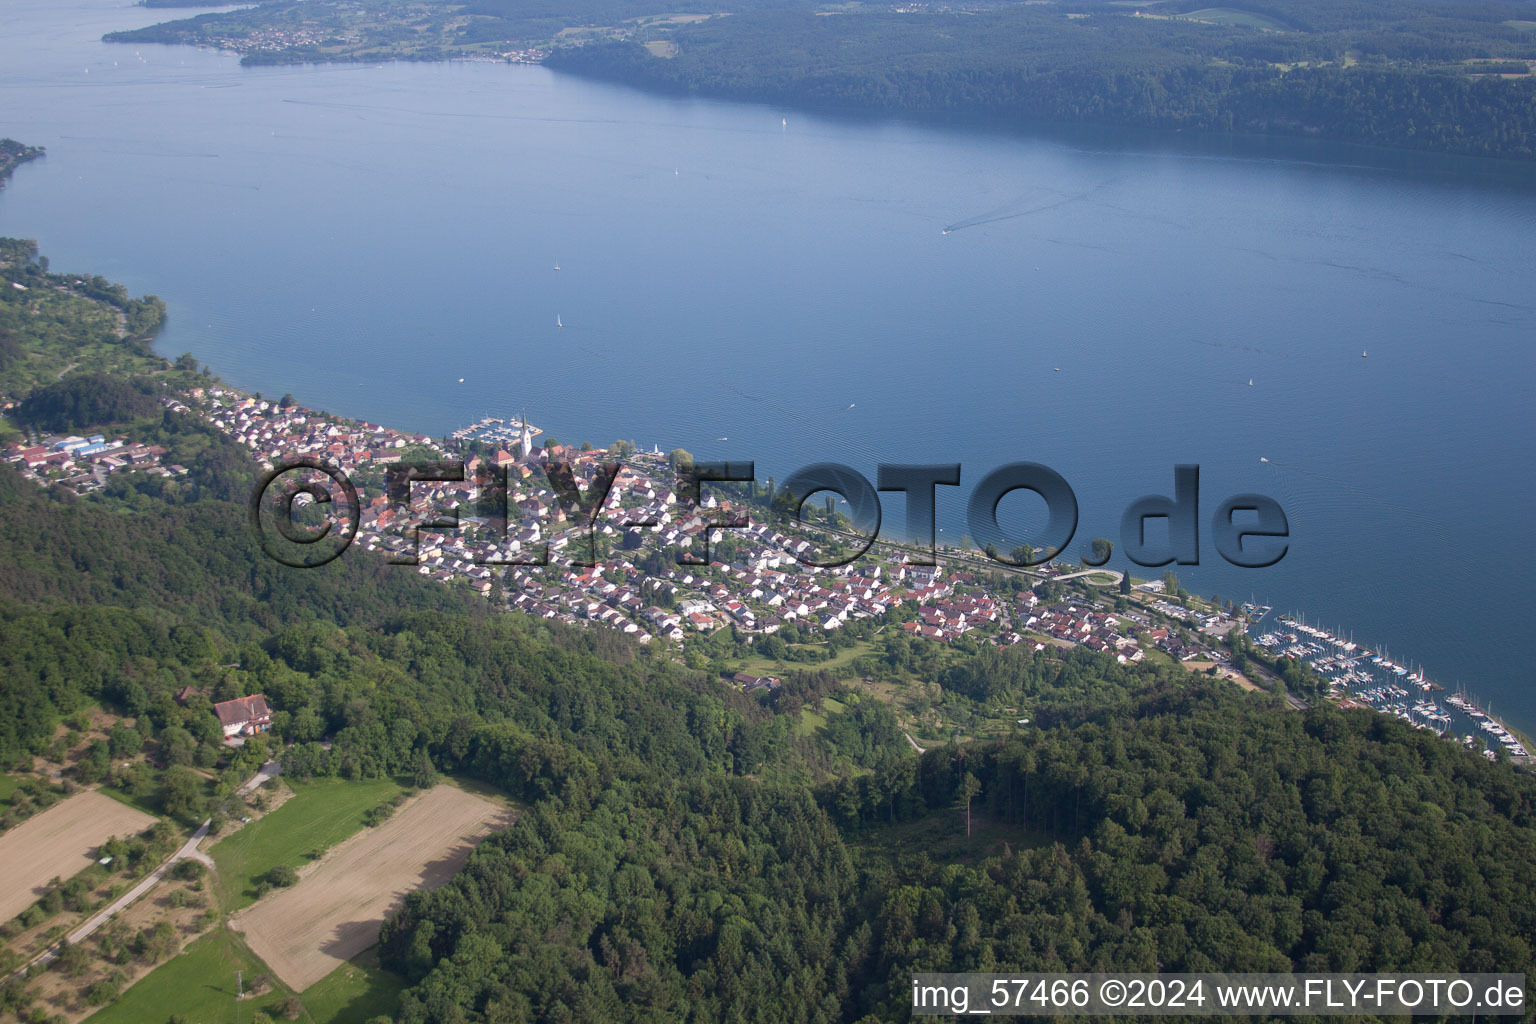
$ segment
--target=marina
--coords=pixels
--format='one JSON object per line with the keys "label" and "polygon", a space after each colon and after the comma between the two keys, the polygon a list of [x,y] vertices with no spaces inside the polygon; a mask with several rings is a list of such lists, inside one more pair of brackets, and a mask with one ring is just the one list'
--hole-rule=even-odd
{"label": "marina", "polygon": [[1272,655],[1304,662],[1330,682],[1330,696],[1344,707],[1364,707],[1399,718],[1417,728],[1428,730],[1475,748],[1481,739],[1482,754],[1493,761],[1501,748],[1513,759],[1529,762],[1536,760],[1519,737],[1491,715],[1491,711],[1464,692],[1445,693],[1446,688],[1428,678],[1424,670],[1394,659],[1385,649],[1377,650],[1354,640],[1352,635],[1308,623],[1304,615],[1275,615],[1269,606],[1245,603],[1242,610],[1249,615],[1249,632],[1255,643]]}
{"label": "marina", "polygon": [[524,418],[506,418],[486,416],[476,422],[453,431],[449,436],[454,441],[474,441],[505,446],[515,446],[522,442],[525,431],[530,440],[545,433],[542,429],[527,423]]}

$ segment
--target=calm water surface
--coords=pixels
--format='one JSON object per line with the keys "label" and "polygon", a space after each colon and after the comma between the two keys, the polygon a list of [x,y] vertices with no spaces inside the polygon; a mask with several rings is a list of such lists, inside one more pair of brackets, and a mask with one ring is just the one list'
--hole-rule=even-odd
{"label": "calm water surface", "polygon": [[[1273,569],[1239,570],[1219,561],[1203,524],[1203,565],[1177,570],[1190,588],[1302,610],[1472,689],[1525,729],[1536,727],[1530,657],[1536,299],[1536,190],[1531,169],[1303,147],[1031,137],[820,117],[766,107],[659,98],[517,66],[477,64],[241,68],[232,56],[184,48],[100,44],[101,33],[162,19],[114,0],[13,0],[0,11],[0,133],[49,148],[0,198],[0,232],[38,238],[56,268],[96,271],[170,302],[163,352],[191,351],[237,384],[402,428],[442,433],[483,415],[521,411],[563,441],[624,439],[756,462],[761,477],[831,458],[873,473],[878,461],[962,461],[964,487],[940,492],[945,538],[964,533],[964,497],[985,472],[1009,460],[1039,460],[1068,477],[1083,509],[1078,541],[1117,535],[1120,511],[1139,494],[1171,491],[1175,463],[1201,464],[1203,519],[1229,493],[1253,490],[1279,498],[1292,520],[1292,552]],[[1019,523],[1036,513],[1021,496],[1004,504]]]}

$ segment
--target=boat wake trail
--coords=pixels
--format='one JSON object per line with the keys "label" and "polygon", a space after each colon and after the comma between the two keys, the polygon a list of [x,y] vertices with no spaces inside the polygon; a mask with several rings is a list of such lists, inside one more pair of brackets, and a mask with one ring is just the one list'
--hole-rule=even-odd
{"label": "boat wake trail", "polygon": [[1036,187],[1001,206],[945,226],[942,230],[943,235],[970,228],[1015,219],[1059,208],[1074,203],[1086,200],[1113,184],[1115,179],[1109,179],[1084,192],[1078,193],[1066,193],[1042,187]]}

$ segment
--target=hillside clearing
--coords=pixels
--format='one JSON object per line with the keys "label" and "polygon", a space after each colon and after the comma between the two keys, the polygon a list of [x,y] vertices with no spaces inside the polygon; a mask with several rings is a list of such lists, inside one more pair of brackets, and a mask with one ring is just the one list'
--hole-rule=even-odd
{"label": "hillside clearing", "polygon": [[481,838],[508,820],[509,812],[496,804],[452,786],[441,785],[412,800],[384,824],[354,836],[300,873],[300,882],[265,899],[231,919],[231,927],[243,933],[249,946],[287,984],[301,992],[376,943],[383,918],[411,891],[441,884],[455,873]]}

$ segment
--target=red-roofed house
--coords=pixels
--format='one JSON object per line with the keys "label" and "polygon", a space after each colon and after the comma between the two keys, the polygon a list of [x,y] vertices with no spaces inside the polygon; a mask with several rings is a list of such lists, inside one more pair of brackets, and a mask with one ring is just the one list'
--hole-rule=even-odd
{"label": "red-roofed house", "polygon": [[269,728],[271,723],[271,712],[263,695],[258,694],[215,704],[213,708],[221,723],[226,738],[243,735],[254,735]]}

